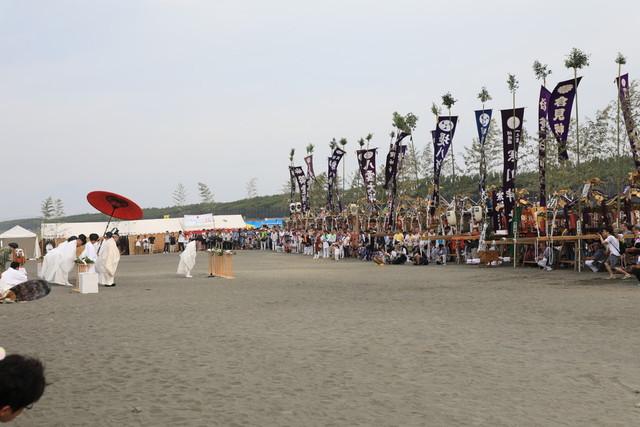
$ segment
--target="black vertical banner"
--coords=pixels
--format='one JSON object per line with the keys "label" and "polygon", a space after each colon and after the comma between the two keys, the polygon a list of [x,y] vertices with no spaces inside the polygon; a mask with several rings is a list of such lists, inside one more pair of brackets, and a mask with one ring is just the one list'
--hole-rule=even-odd
{"label": "black vertical banner", "polygon": [[289,165],[290,179],[290,186],[291,184],[290,193],[290,197],[289,202],[292,203],[294,199],[295,194],[296,184],[294,172],[294,167],[290,166]]}
{"label": "black vertical banner", "polygon": [[293,174],[298,185],[300,193],[300,198],[303,212],[307,212],[309,207],[308,204],[308,192],[307,179],[304,171],[302,167],[293,167]]}
{"label": "black vertical banner", "polygon": [[[548,105],[548,121],[551,130],[558,143],[558,154],[560,162],[568,160],[568,156],[566,144],[570,126],[572,107],[576,92],[576,81],[573,79],[558,83],[551,94]],[[582,77],[577,77],[577,83],[579,84]]]}
{"label": "black vertical banner", "polygon": [[388,191],[387,210],[387,217],[386,228],[394,225],[393,221],[397,191],[397,175],[404,150],[402,144],[401,145],[403,139],[411,134],[404,132],[399,132],[394,143],[391,144],[387,159],[385,170],[385,181],[384,188]]}
{"label": "black vertical banner", "polygon": [[630,101],[629,86],[629,81],[628,74],[620,75],[620,83],[616,77],[616,85],[619,86],[619,98],[625,126],[630,144],[630,146],[634,161],[636,170],[640,171],[640,156],[638,152],[640,148],[640,133],[637,129],[632,110]]}
{"label": "black vertical banner", "polygon": [[327,209],[330,211],[334,211],[335,207],[333,199],[334,193],[336,189],[336,185],[337,171],[340,161],[345,153],[345,151],[339,148],[335,148],[332,154],[328,159],[327,190],[328,188],[327,203]]}
{"label": "black vertical banner", "polygon": [[434,152],[434,187],[432,201],[430,212],[432,216],[439,204],[440,196],[440,173],[445,159],[452,142],[453,137],[455,133],[457,122],[457,116],[439,116],[436,128],[432,133]]}
{"label": "black vertical banner", "polygon": [[481,148],[480,170],[479,173],[480,178],[479,189],[481,199],[485,204],[487,199],[486,190],[486,163],[485,144],[489,128],[491,121],[492,111],[491,109],[483,110],[485,109],[475,111],[476,122],[478,134],[478,141]]}
{"label": "black vertical banner", "polygon": [[501,110],[503,137],[503,177],[502,181],[503,185],[504,209],[504,213],[509,232],[512,233],[512,226],[515,202],[516,202],[515,185],[518,149],[522,134],[524,109],[523,108]]}
{"label": "black vertical banner", "polygon": [[543,86],[541,85],[538,108],[538,138],[539,142],[538,149],[539,177],[539,197],[540,207],[546,207],[546,146],[548,123],[548,109],[551,93]]}
{"label": "black vertical banner", "polygon": [[360,173],[363,179],[364,187],[367,195],[367,199],[370,204],[374,204],[376,201],[376,154],[377,148],[357,150],[357,156],[359,165]]}

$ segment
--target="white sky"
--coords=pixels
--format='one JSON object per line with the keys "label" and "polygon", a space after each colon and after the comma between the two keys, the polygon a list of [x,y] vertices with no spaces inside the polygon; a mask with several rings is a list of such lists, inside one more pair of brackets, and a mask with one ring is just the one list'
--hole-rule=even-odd
{"label": "white sky", "polygon": [[65,200],[67,214],[93,211],[84,199],[88,190],[103,189],[124,193],[146,207],[171,205],[171,194],[179,181],[188,186],[190,202],[197,202],[196,181],[208,182],[220,202],[244,198],[246,181],[256,176],[260,195],[276,193],[287,179],[288,150],[295,146],[300,165],[306,144],[316,144],[316,172],[325,170],[330,138],[349,138],[348,168],[354,169],[356,140],[372,131],[375,144],[386,154],[392,111],[413,112],[420,117],[415,140],[419,148],[428,143],[433,120],[428,108],[448,90],[459,100],[453,112],[461,117],[453,145],[458,159],[476,133],[473,111],[479,107],[476,95],[485,84],[493,97],[492,108],[509,108],[511,100],[505,82],[507,73],[515,73],[520,81],[517,104],[527,107],[525,118],[534,133],[538,87],[530,67],[535,58],[553,67],[550,86],[571,76],[563,65],[564,56],[574,46],[591,53],[591,66],[584,70],[579,94],[581,115],[590,116],[615,96],[615,54],[621,50],[628,58],[627,70],[633,79],[640,77],[640,1],[613,1],[465,1],[261,0],[118,0],[0,0],[0,139],[4,190],[0,210],[0,219],[39,215],[40,202],[49,195]]}

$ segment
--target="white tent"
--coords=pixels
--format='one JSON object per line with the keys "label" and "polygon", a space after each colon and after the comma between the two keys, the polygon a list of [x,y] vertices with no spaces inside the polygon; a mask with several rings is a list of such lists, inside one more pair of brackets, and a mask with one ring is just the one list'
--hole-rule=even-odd
{"label": "white tent", "polygon": [[[128,221],[112,221],[107,231],[117,227],[121,236],[130,235],[140,235],[164,233],[165,231],[176,232],[183,230],[182,224],[182,220],[178,218],[170,218],[166,219],[155,219]],[[108,222],[86,222],[84,223],[50,223],[42,224],[41,233],[42,237],[47,239],[64,238],[81,234],[88,236],[92,233],[103,234]]]}
{"label": "white tent", "polygon": [[[182,218],[147,219],[132,221],[114,221],[110,224],[109,229],[118,228],[121,236],[136,235],[160,234],[167,231],[176,233],[180,231],[186,231],[208,229],[245,229],[246,225],[242,215],[213,215],[213,222],[210,215],[206,215],[192,216],[186,220]],[[84,223],[43,223],[41,227],[41,235],[43,239],[57,239],[84,234],[88,236],[92,233],[103,235],[107,222],[86,222]]]}
{"label": "white tent", "polygon": [[1,234],[0,235],[0,247],[4,247],[13,242],[18,244],[18,246],[24,250],[27,258],[40,258],[40,250],[38,236],[34,233],[18,225],[17,225]]}
{"label": "white tent", "polygon": [[243,229],[247,226],[242,216],[243,215],[214,215],[213,219],[214,229]]}

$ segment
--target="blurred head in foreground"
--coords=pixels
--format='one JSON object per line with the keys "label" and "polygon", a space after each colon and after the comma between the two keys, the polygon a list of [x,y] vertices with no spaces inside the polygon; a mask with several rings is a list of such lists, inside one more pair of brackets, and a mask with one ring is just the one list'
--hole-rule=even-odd
{"label": "blurred head in foreground", "polygon": [[16,354],[14,355],[9,355],[0,361],[0,422],[7,422],[11,421],[21,414],[24,409],[30,409],[33,404],[38,401],[43,394],[46,384],[44,374],[44,365],[37,359]]}

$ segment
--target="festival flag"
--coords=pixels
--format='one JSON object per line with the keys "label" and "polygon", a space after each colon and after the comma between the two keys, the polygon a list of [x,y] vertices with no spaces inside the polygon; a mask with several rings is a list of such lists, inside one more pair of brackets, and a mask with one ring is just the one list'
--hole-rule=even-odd
{"label": "festival flag", "polygon": [[370,149],[357,150],[357,156],[359,165],[360,173],[363,179],[368,201],[371,204],[375,203],[376,199],[376,155],[377,149],[374,148]]}
{"label": "festival flag", "polygon": [[411,134],[404,132],[400,132],[397,136],[395,141],[390,144],[390,148],[386,158],[385,173],[385,181],[383,187],[385,189],[389,189],[389,185],[393,179],[397,176],[398,170],[398,166],[400,155],[400,151],[401,143],[403,139]]}
{"label": "festival flag", "polygon": [[538,106],[539,108],[538,132],[539,144],[538,149],[539,171],[539,197],[540,207],[546,207],[546,146],[548,123],[548,109],[551,93],[543,86],[541,86]]}
{"label": "festival flag", "polygon": [[[345,153],[345,151],[339,148],[335,148],[332,154],[328,159],[327,190],[328,188],[327,205],[327,210],[333,211],[335,208],[333,200],[333,193],[336,188],[337,170],[339,163]],[[340,205],[340,201],[338,197],[338,201]]]}
{"label": "festival flag", "polygon": [[492,224],[493,230],[500,230],[500,217],[499,219],[500,212],[498,204],[498,197],[497,193],[494,189],[490,194],[490,203],[489,214],[492,220]]}
{"label": "festival flag", "polygon": [[558,143],[558,154],[560,162],[568,160],[568,156],[566,144],[570,125],[571,114],[573,102],[576,94],[576,81],[578,85],[582,77],[578,77],[577,80],[571,79],[558,83],[551,94],[548,105],[548,118],[549,126]]}
{"label": "festival flag", "polygon": [[304,158],[305,163],[307,167],[307,178],[311,179],[315,179],[315,175],[313,165],[313,156],[312,154],[305,157]]}
{"label": "festival flag", "polygon": [[486,191],[486,156],[484,147],[488,133],[489,127],[491,122],[492,110],[490,109],[486,110],[484,109],[475,111],[476,123],[477,127],[479,144],[481,148],[480,171],[480,178],[479,189],[481,198],[485,203],[487,198]]}
{"label": "festival flag", "polygon": [[395,204],[397,192],[397,176],[404,151],[407,147],[402,145],[402,140],[411,134],[403,131],[396,134],[396,140],[390,145],[390,149],[386,159],[385,172],[385,182],[383,186],[387,191],[388,195],[387,204],[387,214],[385,224],[386,227],[390,227],[393,223],[393,217],[395,208]]}
{"label": "festival flag", "polygon": [[515,185],[518,149],[522,134],[523,124],[524,108],[501,110],[503,137],[503,183],[502,194],[504,206],[504,214],[508,227],[509,232],[512,233],[512,226],[515,202],[516,202]]}
{"label": "festival flag", "polygon": [[452,142],[453,137],[455,133],[458,116],[439,116],[437,122],[436,130],[432,131],[432,135],[434,150],[434,187],[432,201],[431,213],[432,215],[439,204],[440,193],[439,195],[440,174],[442,166]]}
{"label": "festival flag", "polygon": [[290,191],[290,200],[289,198],[290,203],[292,203],[294,199],[296,186],[295,181],[294,168],[293,166],[289,166],[290,178],[290,182],[291,186]]}
{"label": "festival flag", "polygon": [[304,171],[302,167],[296,166],[298,167],[292,167],[293,175],[298,185],[298,188],[300,192],[300,199],[302,207],[302,212],[307,212],[309,208],[308,201],[308,190],[307,179]]}
{"label": "festival flag", "polygon": [[618,94],[624,122],[630,144],[631,150],[635,164],[636,170],[640,171],[640,157],[637,152],[640,148],[640,133],[636,125],[631,108],[629,92],[629,81],[628,74],[620,75],[620,81],[618,84],[618,78],[615,79],[616,86],[620,87]]}

